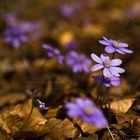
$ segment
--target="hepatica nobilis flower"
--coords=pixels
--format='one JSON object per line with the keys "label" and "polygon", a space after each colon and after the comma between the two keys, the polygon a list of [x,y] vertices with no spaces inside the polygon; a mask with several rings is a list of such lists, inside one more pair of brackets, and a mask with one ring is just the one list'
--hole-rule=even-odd
{"label": "hepatica nobilis flower", "polygon": [[45,103],[39,100],[37,100],[39,105],[39,108],[42,110],[46,110],[50,107],[47,107]]}
{"label": "hepatica nobilis flower", "polygon": [[101,55],[99,58],[96,54],[92,53],[91,56],[94,61],[98,63],[98,64],[95,65],[91,67],[92,72],[93,71],[96,71],[102,69],[103,69],[103,74],[105,77],[120,76],[120,73],[124,73],[126,71],[122,68],[116,66],[118,66],[123,62],[119,59],[113,59],[111,60],[108,55],[104,54],[101,54]]}
{"label": "hepatica nobilis flower", "polygon": [[101,83],[106,87],[107,87],[116,86],[114,87],[120,86],[120,77],[113,77],[115,76],[111,77],[105,77],[102,75],[98,75],[100,76],[92,76],[92,77],[97,83]]}
{"label": "hepatica nobilis flower", "polygon": [[5,42],[8,43],[13,44],[11,45],[15,48],[19,48],[22,42],[24,43],[28,42],[28,38],[27,31],[21,26],[17,24],[16,24],[12,26],[10,26],[5,30],[4,34],[5,38]]}
{"label": "hepatica nobilis flower", "polygon": [[77,98],[75,102],[76,103],[66,103],[65,106],[66,107],[68,111],[67,110],[67,115],[71,118],[80,118],[85,121],[89,123],[95,124],[94,125],[98,128],[102,128],[108,125],[107,121],[104,116],[101,110],[95,107],[94,103],[90,100],[86,99]]}
{"label": "hepatica nobilis flower", "polygon": [[66,59],[66,64],[70,67],[71,67],[74,73],[81,72],[89,72],[90,70],[89,64],[90,65],[91,64],[91,60],[86,57],[86,56],[82,54],[78,54],[78,53],[74,51],[70,51],[67,56]]}
{"label": "hepatica nobilis flower", "polygon": [[105,49],[106,52],[108,53],[112,53],[117,52],[121,54],[129,53],[133,53],[133,51],[132,51],[128,49],[127,50],[128,44],[117,41],[116,40],[108,39],[105,37],[103,37],[103,40],[99,40],[99,43],[106,46]]}
{"label": "hepatica nobilis flower", "polygon": [[54,58],[58,59],[59,64],[63,64],[63,61],[64,57],[60,52],[58,49],[54,48],[51,46],[47,44],[44,44],[42,47],[48,51],[47,55],[49,56],[47,57]]}
{"label": "hepatica nobilis flower", "polygon": [[40,98],[39,100],[36,93],[37,91],[38,90],[34,90],[32,93],[32,104],[35,108],[37,106],[38,107],[42,110],[46,110],[50,107],[47,107],[45,103],[41,101],[40,102]]}

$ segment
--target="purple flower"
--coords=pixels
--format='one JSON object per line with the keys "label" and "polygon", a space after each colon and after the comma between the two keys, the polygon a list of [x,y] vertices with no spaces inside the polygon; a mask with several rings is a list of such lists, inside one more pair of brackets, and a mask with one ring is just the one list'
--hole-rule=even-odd
{"label": "purple flower", "polygon": [[75,102],[76,103],[66,103],[65,106],[67,109],[68,110],[67,115],[71,118],[80,118],[89,123],[91,123],[95,125],[96,127],[101,128],[105,127],[108,124],[107,121],[104,116],[102,112],[97,108],[95,106],[93,102],[87,99],[85,99],[77,98]]}
{"label": "purple flower", "polygon": [[69,18],[73,16],[75,12],[75,8],[71,5],[67,4],[64,4],[60,6],[60,14],[67,18]]}
{"label": "purple flower", "polygon": [[34,21],[29,21],[31,22],[20,23],[23,28],[24,26],[24,28],[30,35],[33,39],[38,39],[42,37],[43,36],[43,32],[41,27],[41,23]]}
{"label": "purple flower", "polygon": [[135,18],[139,17],[140,9],[140,2],[138,1],[134,3],[132,5],[126,9],[125,14],[128,19],[133,20]]}
{"label": "purple flower", "polygon": [[105,77],[102,75],[98,76],[92,76],[92,77],[97,83],[101,83],[102,82],[105,87],[115,86],[117,86],[115,87],[120,86],[120,78],[118,77],[113,77],[115,76],[111,77]]}
{"label": "purple flower", "polygon": [[99,44],[100,42],[101,44],[106,46],[105,49],[106,52],[108,53],[112,53],[117,52],[121,54],[129,53],[133,53],[133,51],[132,51],[128,49],[127,50],[128,44],[116,41],[111,39],[107,39],[106,37],[103,37],[103,40],[99,40]]}
{"label": "purple flower", "polygon": [[58,59],[59,64],[63,64],[63,62],[64,56],[60,54],[60,51],[58,49],[54,48],[51,46],[47,44],[44,44],[42,47],[48,50],[48,55],[47,53],[48,57],[54,58],[53,57]]}
{"label": "purple flower", "polygon": [[72,40],[66,44],[66,48],[67,46],[68,51],[72,51],[76,50],[77,46],[77,43],[73,40]]}
{"label": "purple flower", "polygon": [[47,110],[49,108],[44,104],[46,103],[39,101],[41,100],[37,100],[39,105],[39,108],[42,110]]}
{"label": "purple flower", "polygon": [[7,25],[12,26],[16,24],[17,24],[17,18],[15,14],[13,13],[6,13],[4,16],[4,18],[6,22]]}
{"label": "purple flower", "polygon": [[110,60],[109,56],[108,56],[105,54],[101,54],[101,56],[99,57],[93,53],[92,52],[91,56],[94,61],[98,63],[99,64],[94,65],[91,69],[92,71],[96,71],[102,69],[103,69],[103,74],[105,77],[120,76],[119,72],[120,73],[122,73],[126,71],[122,68],[116,66],[118,66],[123,62],[119,59],[114,59]]}
{"label": "purple flower", "polygon": [[19,48],[21,44],[21,42],[26,43],[28,40],[28,38],[26,30],[21,26],[17,24],[13,25],[15,26],[10,26],[6,29],[4,33],[5,37],[5,42],[8,43],[13,44],[11,45],[15,48]]}
{"label": "purple flower", "polygon": [[71,51],[71,53],[70,51],[66,58],[66,64],[70,67],[71,67],[74,73],[81,72],[89,72],[90,71],[90,67],[88,66],[92,63],[91,62],[85,55],[76,53],[75,51]]}

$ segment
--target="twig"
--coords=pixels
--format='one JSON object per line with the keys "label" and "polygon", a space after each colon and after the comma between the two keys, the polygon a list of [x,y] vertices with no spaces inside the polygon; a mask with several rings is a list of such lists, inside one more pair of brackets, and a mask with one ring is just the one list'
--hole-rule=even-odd
{"label": "twig", "polygon": [[122,140],[126,140],[126,139],[123,134],[119,131],[120,130],[115,127],[116,126],[110,125],[110,127],[114,129],[122,139]]}
{"label": "twig", "polygon": [[32,107],[30,113],[28,117],[20,129],[21,132],[22,130],[26,124],[29,120],[30,118],[34,108],[32,104]]}
{"label": "twig", "polygon": [[109,132],[112,139],[112,140],[116,140],[115,139],[113,135],[108,126],[106,127]]}

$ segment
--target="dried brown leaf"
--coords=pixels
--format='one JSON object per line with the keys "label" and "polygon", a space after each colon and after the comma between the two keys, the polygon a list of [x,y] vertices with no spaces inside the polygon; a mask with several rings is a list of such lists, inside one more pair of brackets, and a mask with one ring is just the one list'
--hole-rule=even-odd
{"label": "dried brown leaf", "polygon": [[5,59],[0,61],[0,71],[1,73],[5,73],[11,71],[15,70],[14,69],[13,65],[11,61],[11,59],[7,58]]}
{"label": "dried brown leaf", "polygon": [[5,105],[6,104],[14,104],[19,101],[24,101],[26,99],[26,95],[24,94],[18,93],[14,92],[16,93],[3,94],[0,98],[0,107]]}
{"label": "dried brown leaf", "polygon": [[140,135],[140,117],[134,120],[132,128],[131,128],[134,133],[134,135]]}
{"label": "dried brown leaf", "polygon": [[93,135],[95,136],[86,137],[82,137],[73,139],[74,140],[98,140],[97,136]]}
{"label": "dried brown leaf", "polygon": [[74,82],[70,77],[69,77],[65,75],[59,75],[61,76],[57,76],[56,79],[56,87],[58,92],[65,94],[71,94],[74,90],[76,86],[75,80]]}
{"label": "dried brown leaf", "polygon": [[69,138],[73,138],[77,136],[78,132],[77,134],[77,130],[72,123],[72,121],[71,123],[68,119],[64,119],[63,121],[59,119],[53,118],[49,120],[48,121],[46,125],[47,133],[47,135],[42,139],[45,140],[65,140]]}
{"label": "dried brown leaf", "polygon": [[16,61],[16,63],[14,65],[15,70],[19,72],[23,72],[30,69],[30,65],[28,61],[26,59],[21,61]]}
{"label": "dried brown leaf", "polygon": [[110,93],[115,96],[120,96],[121,94],[121,96],[125,94],[130,92],[130,86],[127,80],[122,78],[121,81],[121,85],[118,87],[113,87],[110,89]]}
{"label": "dried brown leaf", "polygon": [[130,123],[131,121],[136,119],[136,116],[135,115],[121,114],[115,114],[115,116],[117,120],[118,124],[122,124],[128,122]]}
{"label": "dried brown leaf", "polygon": [[60,106],[58,107],[53,109],[49,109],[45,115],[45,118],[49,119],[47,118],[53,118],[57,117],[58,113],[60,110],[61,108],[62,110],[62,106]]}
{"label": "dried brown leaf", "polygon": [[0,127],[8,134],[14,134],[14,137],[19,138],[32,138],[41,136],[45,134],[46,132],[45,125],[47,120],[46,120],[36,108],[34,108],[32,114],[30,118],[25,125],[25,126],[22,130],[20,129],[23,125],[24,123],[27,119],[29,115],[31,109],[32,101],[30,100],[23,105],[18,105],[13,108],[12,108],[1,114],[0,119]]}
{"label": "dried brown leaf", "polygon": [[74,122],[75,123],[76,123],[80,126],[81,130],[85,133],[94,134],[97,130],[97,129],[94,125],[83,121],[79,119],[75,119]]}
{"label": "dried brown leaf", "polygon": [[110,104],[110,107],[113,112],[118,113],[126,113],[130,108],[133,104],[135,100],[136,99],[122,99],[124,100],[115,101]]}

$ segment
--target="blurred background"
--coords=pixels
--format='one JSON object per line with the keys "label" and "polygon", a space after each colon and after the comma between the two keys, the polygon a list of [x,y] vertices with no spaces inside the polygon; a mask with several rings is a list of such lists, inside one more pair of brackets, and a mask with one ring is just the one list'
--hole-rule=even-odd
{"label": "blurred background", "polygon": [[[119,55],[115,56],[123,59],[123,66],[126,70],[122,77],[122,85],[118,88],[112,88],[111,92],[113,96],[120,98],[124,96],[132,96],[139,93],[140,87],[140,8],[140,0],[70,0],[13,0],[15,1],[7,0],[0,0],[0,80],[0,94],[1,98],[0,105],[1,108],[6,105],[13,104],[24,101],[28,98],[28,90],[38,89],[39,96],[43,97],[46,102],[50,102],[52,105],[61,104],[63,97],[78,96],[89,96],[96,97],[97,86],[89,73],[83,72],[73,72],[73,70],[65,64],[60,65],[55,60],[47,58],[47,51],[42,48],[42,44],[48,44],[60,50],[60,51],[65,57],[70,49],[75,49],[78,53],[83,54],[92,61],[90,55],[93,52],[99,55],[104,52],[104,47],[97,41],[104,36],[110,39],[118,40],[129,44],[130,49],[134,51],[134,54]],[[21,35],[19,41],[11,41],[11,37],[18,37]],[[15,28],[11,30],[11,26],[15,26]],[[55,98],[51,99],[55,96]]]}

